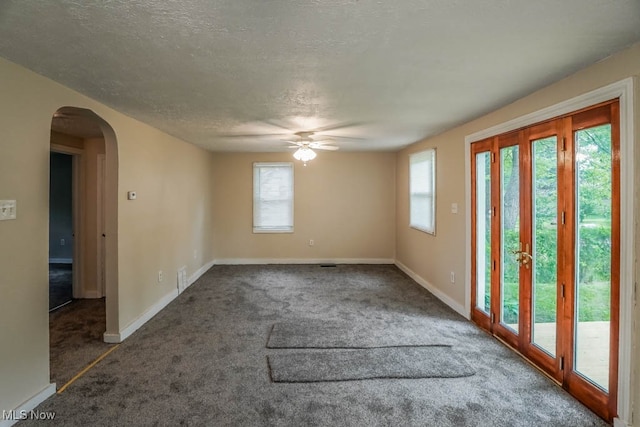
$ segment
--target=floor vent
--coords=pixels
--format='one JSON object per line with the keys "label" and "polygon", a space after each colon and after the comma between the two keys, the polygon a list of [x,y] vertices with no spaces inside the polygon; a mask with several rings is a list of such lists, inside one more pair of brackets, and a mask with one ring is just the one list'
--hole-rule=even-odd
{"label": "floor vent", "polygon": [[320,267],[337,267],[337,265],[332,263],[329,263],[325,264],[320,264]]}
{"label": "floor vent", "polygon": [[177,280],[178,292],[181,293],[186,289],[187,285],[187,277],[186,266],[183,266],[182,268],[178,270],[177,275]]}

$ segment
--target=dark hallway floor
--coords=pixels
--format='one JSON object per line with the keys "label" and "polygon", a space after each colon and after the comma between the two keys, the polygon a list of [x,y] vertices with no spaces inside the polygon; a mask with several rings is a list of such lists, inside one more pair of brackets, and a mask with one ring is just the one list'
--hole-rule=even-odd
{"label": "dark hallway floor", "polygon": [[50,374],[51,382],[55,382],[58,389],[112,346],[103,342],[103,334],[105,330],[105,298],[99,299],[77,299],[66,305],[50,313]]}
{"label": "dark hallway floor", "polygon": [[65,264],[49,263],[49,310],[51,311],[70,302],[73,298],[72,287],[73,279],[72,264]]}

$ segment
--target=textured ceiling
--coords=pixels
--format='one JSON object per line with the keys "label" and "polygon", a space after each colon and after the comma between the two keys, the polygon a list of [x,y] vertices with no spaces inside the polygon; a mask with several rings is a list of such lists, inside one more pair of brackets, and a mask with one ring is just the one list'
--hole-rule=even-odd
{"label": "textured ceiling", "polygon": [[398,148],[477,117],[559,79],[640,40],[640,0],[488,0],[484,1],[450,0],[306,0],[141,0],[3,0],[0,4],[0,55],[180,138],[213,150],[261,151],[282,150],[286,145],[282,140],[299,130],[318,130],[317,135],[332,135],[343,150],[370,150]]}

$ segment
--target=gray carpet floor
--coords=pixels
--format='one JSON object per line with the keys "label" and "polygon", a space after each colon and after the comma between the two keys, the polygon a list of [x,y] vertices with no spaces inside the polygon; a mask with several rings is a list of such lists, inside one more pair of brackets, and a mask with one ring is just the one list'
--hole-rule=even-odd
{"label": "gray carpet floor", "polygon": [[289,383],[362,380],[367,379],[385,379],[456,378],[474,375],[475,371],[460,353],[450,347],[444,346],[430,346],[414,347],[391,347],[356,349],[340,349],[287,352],[280,352],[267,355],[271,381]]}
{"label": "gray carpet floor", "polygon": [[[341,266],[330,268],[307,266],[215,266],[184,293],[64,392],[47,400],[37,409],[56,412],[56,425],[112,425],[159,426],[190,425],[226,426],[604,426],[604,422],[505,347],[451,310],[393,266]],[[431,328],[454,342],[452,347],[462,354],[476,372],[473,376],[462,378],[386,379],[339,382],[283,384],[270,382],[266,355],[289,350],[265,348],[269,332],[274,323],[301,318],[312,320],[333,320],[364,324],[368,322],[407,322],[416,327]],[[45,422],[25,422],[20,425],[41,425]]]}
{"label": "gray carpet floor", "polygon": [[51,381],[56,383],[59,389],[78,373],[111,347],[112,345],[104,343],[103,336],[105,329],[105,299],[77,299],[49,314],[50,324],[50,373]]}
{"label": "gray carpet floor", "polygon": [[359,323],[318,320],[295,319],[287,322],[278,322],[273,325],[268,338],[267,347],[275,349],[298,348],[314,348],[319,349],[326,348],[370,348],[408,346],[450,346],[454,342],[443,337],[435,330],[415,326],[408,322],[395,323],[370,321],[366,323]]}

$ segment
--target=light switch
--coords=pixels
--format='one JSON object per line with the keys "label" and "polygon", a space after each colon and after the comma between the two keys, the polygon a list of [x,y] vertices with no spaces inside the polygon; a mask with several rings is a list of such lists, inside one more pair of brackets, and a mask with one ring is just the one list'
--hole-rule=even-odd
{"label": "light switch", "polygon": [[135,200],[137,197],[137,195],[135,191],[128,191],[127,194],[127,199],[130,200]]}
{"label": "light switch", "polygon": [[458,213],[458,204],[456,203],[452,203],[451,206],[451,213],[456,214]]}
{"label": "light switch", "polygon": [[0,220],[9,220],[16,219],[16,210],[17,204],[16,200],[0,200]]}

